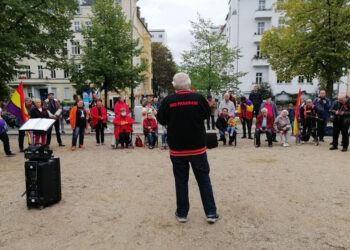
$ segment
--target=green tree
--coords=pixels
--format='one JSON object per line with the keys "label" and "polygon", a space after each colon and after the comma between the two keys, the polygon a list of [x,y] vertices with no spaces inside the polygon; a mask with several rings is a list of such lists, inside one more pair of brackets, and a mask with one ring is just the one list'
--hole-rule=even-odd
{"label": "green tree", "polygon": [[325,88],[329,97],[333,97],[333,86],[335,82],[339,82],[341,77],[347,74],[347,71],[350,67],[350,51],[349,47],[350,41],[350,8],[348,0],[287,0],[276,4],[277,11],[281,12],[284,25],[280,27],[275,27],[265,32],[262,39],[261,46],[262,53],[267,57],[272,69],[276,71],[279,79],[287,81],[293,77],[301,75],[310,79],[317,78],[320,80],[320,87]]}
{"label": "green tree", "polygon": [[238,78],[246,74],[239,72],[235,72],[234,64],[240,57],[238,49],[232,49],[228,47],[227,42],[221,34],[214,34],[212,31],[213,24],[210,20],[206,20],[199,16],[197,22],[191,22],[192,26],[191,34],[195,38],[190,51],[186,51],[182,54],[183,60],[181,67],[183,71],[187,72],[190,76],[194,87],[197,91],[209,94],[212,92],[217,93],[231,89],[237,89],[240,83]]}
{"label": "green tree", "polygon": [[57,67],[61,64],[63,56],[68,52],[64,48],[64,42],[70,37],[72,33],[70,29],[73,16],[78,7],[77,1],[73,0],[57,0],[53,1],[37,0],[2,0],[0,3],[0,18],[1,22],[0,27],[0,82],[10,82],[18,72],[22,71],[20,60],[27,58],[37,58],[44,62],[46,61],[52,67]]}
{"label": "green tree", "polygon": [[168,93],[173,91],[172,80],[177,71],[177,67],[173,59],[172,54],[168,48],[160,43],[156,42],[152,42],[152,64],[153,82],[152,86],[153,92],[158,97],[161,93],[168,92]]}
{"label": "green tree", "polygon": [[[85,43],[82,47],[83,54],[80,60],[74,60],[70,65],[72,81],[76,83],[78,87],[89,85],[90,83],[104,91],[105,97],[105,104],[107,107],[108,99],[107,101],[108,91],[116,91],[128,88],[137,87],[146,77],[141,73],[146,70],[148,66],[144,61],[138,65],[133,65],[133,57],[141,56],[142,48],[139,48],[139,39],[132,39],[132,28],[130,22],[127,22],[120,5],[113,0],[96,0],[92,8],[93,16],[91,20],[92,25],[89,27],[83,27],[82,32]],[[76,67],[80,64],[81,68]]]}
{"label": "green tree", "polygon": [[273,98],[273,93],[269,83],[265,82],[261,82],[263,83],[258,83],[257,85],[259,89],[259,91],[263,99],[265,99],[269,97]]}

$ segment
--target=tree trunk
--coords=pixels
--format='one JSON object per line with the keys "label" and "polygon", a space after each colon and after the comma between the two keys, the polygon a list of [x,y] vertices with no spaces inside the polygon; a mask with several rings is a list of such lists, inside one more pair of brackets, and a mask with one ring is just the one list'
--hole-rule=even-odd
{"label": "tree trunk", "polygon": [[[107,98],[108,100],[108,88],[106,80],[104,83],[104,88],[105,94],[104,92],[105,96],[105,107],[107,110],[108,105],[107,107],[108,102]],[[109,107],[112,109],[113,109],[113,107]]]}
{"label": "tree trunk", "polygon": [[332,100],[333,98],[333,88],[334,84],[333,80],[327,80],[326,89],[325,88],[327,96],[327,97]]}

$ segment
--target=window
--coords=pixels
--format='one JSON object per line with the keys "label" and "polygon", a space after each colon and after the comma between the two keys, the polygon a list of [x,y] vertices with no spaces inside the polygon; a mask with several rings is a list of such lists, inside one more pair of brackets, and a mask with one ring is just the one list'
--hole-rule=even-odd
{"label": "window", "polygon": [[80,55],[80,49],[79,42],[75,41],[73,41],[72,44],[72,55]]}
{"label": "window", "polygon": [[254,83],[258,84],[261,84],[262,83],[262,79],[263,73],[259,72],[257,73],[256,74],[256,82]]}
{"label": "window", "polygon": [[91,21],[86,21],[85,24],[88,28],[89,27],[92,25]]}
{"label": "window", "polygon": [[51,75],[50,75],[52,79],[55,79],[56,77],[56,70],[54,69],[51,70]]}
{"label": "window", "polygon": [[263,22],[258,22],[258,30],[257,34],[260,35],[262,35],[264,32],[265,27],[265,23]]}
{"label": "window", "polygon": [[163,38],[163,35],[161,34],[158,35],[159,38]]}
{"label": "window", "polygon": [[281,18],[279,18],[278,23],[278,27],[284,26],[284,20]]}
{"label": "window", "polygon": [[303,84],[304,82],[304,78],[305,80],[304,76],[299,76],[298,78],[298,82],[299,84]]}
{"label": "window", "polygon": [[283,84],[285,82],[279,79],[277,79],[277,84]]}
{"label": "window", "polygon": [[51,92],[53,93],[56,98],[57,95],[57,89],[55,88],[51,88]]}
{"label": "window", "polygon": [[25,66],[25,71],[26,69],[25,75],[26,73],[26,79],[31,79],[31,73],[30,66]]}
{"label": "window", "polygon": [[27,91],[28,97],[33,98],[32,88],[30,87],[26,89],[28,90]]}
{"label": "window", "polygon": [[38,68],[38,77],[39,79],[43,79],[43,69],[42,65],[39,65]]}
{"label": "window", "polygon": [[308,84],[313,84],[313,80],[312,77],[307,77],[306,80]]}
{"label": "window", "polygon": [[70,88],[64,88],[64,99],[66,100],[70,100]]}
{"label": "window", "polygon": [[69,73],[68,70],[64,70],[64,78],[68,78],[69,77]]}
{"label": "window", "polygon": [[265,10],[266,0],[259,0],[259,3],[258,10]]}
{"label": "window", "polygon": [[80,22],[78,21],[74,21],[74,31],[76,32],[80,32]]}
{"label": "window", "polygon": [[257,47],[256,59],[262,58],[260,44],[258,44]]}

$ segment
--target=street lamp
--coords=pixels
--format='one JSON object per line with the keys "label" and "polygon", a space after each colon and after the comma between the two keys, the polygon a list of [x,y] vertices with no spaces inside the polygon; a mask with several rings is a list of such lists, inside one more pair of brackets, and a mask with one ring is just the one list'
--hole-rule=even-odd
{"label": "street lamp", "polygon": [[[131,40],[133,40],[133,35],[134,21],[135,13],[137,8],[135,7],[134,11],[132,7],[132,2],[135,0],[130,0],[130,9],[131,27]],[[131,101],[131,112],[133,119],[134,117],[134,108],[135,104],[134,89],[133,84],[131,87],[131,93],[130,97]],[[131,67],[133,67],[133,57],[132,48],[131,51]],[[131,80],[132,82],[132,79]]]}

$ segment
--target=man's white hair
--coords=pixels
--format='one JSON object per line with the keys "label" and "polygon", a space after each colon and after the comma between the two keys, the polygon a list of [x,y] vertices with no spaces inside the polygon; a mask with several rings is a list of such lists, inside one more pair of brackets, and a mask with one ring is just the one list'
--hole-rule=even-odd
{"label": "man's white hair", "polygon": [[33,102],[36,103],[37,102],[41,102],[41,99],[37,98],[34,98]]}
{"label": "man's white hair", "polygon": [[283,110],[281,113],[281,114],[286,113],[287,117],[289,114],[290,113],[286,110]]}
{"label": "man's white hair", "polygon": [[174,75],[176,76],[173,77],[173,81],[172,83],[175,89],[178,90],[185,90],[190,89],[191,85],[191,81],[189,75],[185,73],[181,72]]}
{"label": "man's white hair", "polygon": [[346,94],[344,93],[339,93],[338,98],[346,98]]}
{"label": "man's white hair", "polygon": [[267,108],[262,108],[261,110],[262,114],[264,112],[268,112]]}

